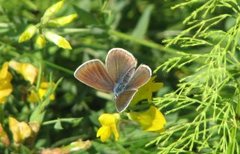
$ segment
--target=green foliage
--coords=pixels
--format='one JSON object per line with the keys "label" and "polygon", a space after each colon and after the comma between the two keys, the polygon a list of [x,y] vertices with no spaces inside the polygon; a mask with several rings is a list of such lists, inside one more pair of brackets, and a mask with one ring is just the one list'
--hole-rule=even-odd
{"label": "green foliage", "polygon": [[[153,142],[161,145],[161,153],[192,151],[204,153],[239,153],[239,118],[239,77],[237,69],[239,64],[239,37],[240,31],[239,24],[239,4],[235,1],[210,1],[204,2],[192,1],[179,4],[172,8],[176,9],[182,7],[197,5],[199,8],[193,11],[184,21],[186,28],[175,37],[166,41],[168,46],[178,46],[185,50],[180,56],[171,57],[158,68],[168,72],[176,68],[181,70],[182,76],[179,81],[178,88],[173,92],[167,94],[162,98],[157,98],[156,103],[165,107],[171,106],[174,108],[167,111],[166,114],[173,115],[178,113],[179,117],[178,122],[174,123]],[[230,24],[231,21],[231,27],[223,27],[222,25]],[[176,140],[173,144],[169,140]]]}
{"label": "green foliage", "polygon": [[[0,121],[9,136],[11,144],[14,141],[8,126],[8,117],[13,116],[20,121],[42,123],[39,132],[31,141],[27,141],[19,147],[12,145],[6,149],[0,142],[0,153],[36,153],[45,148],[68,147],[76,140],[91,140],[91,146],[86,149],[80,149],[82,153],[202,153],[224,153],[231,154],[240,153],[240,78],[239,71],[240,65],[239,58],[240,40],[240,3],[236,0],[215,0],[141,1],[115,0],[111,1],[65,0],[63,6],[55,11],[46,11],[52,5],[59,1],[35,0],[16,1],[12,0],[0,2],[0,67],[5,62],[12,60],[32,64],[39,69],[37,80],[34,84],[30,84],[17,72],[10,68],[9,70],[13,77],[12,81],[13,91],[5,104],[0,106]],[[135,122],[128,119],[126,114],[121,115],[122,120],[119,124],[120,140],[115,142],[113,138],[103,144],[96,136],[97,130],[100,126],[98,118],[103,112],[112,113],[116,112],[114,104],[110,95],[98,92],[78,82],[73,76],[73,71],[82,63],[93,58],[104,59],[108,50],[114,47],[121,47],[131,52],[142,63],[149,65],[157,76],[156,80],[164,83],[163,87],[155,94],[151,103],[158,107],[166,117],[167,124],[165,129],[159,133],[145,132]],[[31,25],[37,25],[37,30],[34,26],[34,34],[42,34],[46,31],[50,30],[70,42],[72,50],[68,50],[57,43],[47,43],[41,50],[35,46],[36,36],[32,35],[26,42],[18,44],[19,36]],[[45,95],[39,102],[34,104],[29,102],[26,97],[32,89],[39,91],[41,81],[54,82],[54,86],[48,87]],[[75,12],[79,17],[67,25],[62,26],[46,25],[52,20],[67,16]],[[51,94],[55,94],[55,100],[51,100]]]}

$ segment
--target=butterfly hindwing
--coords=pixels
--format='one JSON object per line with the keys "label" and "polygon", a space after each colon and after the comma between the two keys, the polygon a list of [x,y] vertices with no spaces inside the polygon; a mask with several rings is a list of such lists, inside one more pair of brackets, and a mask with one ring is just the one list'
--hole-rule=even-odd
{"label": "butterfly hindwing", "polygon": [[122,112],[123,111],[127,108],[131,101],[137,91],[136,89],[131,89],[133,90],[127,90],[123,92],[119,95],[116,97],[116,108],[118,112]]}
{"label": "butterfly hindwing", "polygon": [[128,84],[126,89],[137,89],[142,86],[147,82],[148,82],[151,77],[152,73],[151,69],[146,65],[142,64],[136,69],[136,70],[134,74]]}
{"label": "butterfly hindwing", "polygon": [[101,91],[108,92],[108,93],[112,92],[114,85],[113,81],[109,75],[104,65],[101,61],[97,59],[93,59],[84,63],[77,68],[74,74],[75,78],[76,78],[81,82],[91,87]]}
{"label": "butterfly hindwing", "polygon": [[106,67],[109,74],[115,83],[117,83],[131,68],[135,68],[137,64],[137,61],[133,55],[129,52],[123,49],[119,48],[114,48],[109,51],[107,56],[106,59]]}

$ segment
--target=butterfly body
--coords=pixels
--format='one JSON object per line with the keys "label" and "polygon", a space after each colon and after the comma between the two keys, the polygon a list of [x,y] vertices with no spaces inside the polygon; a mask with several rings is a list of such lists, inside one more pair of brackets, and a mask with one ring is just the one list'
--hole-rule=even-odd
{"label": "butterfly body", "polygon": [[105,62],[105,66],[99,59],[94,59],[86,62],[79,66],[75,71],[74,76],[81,82],[85,84],[98,90],[103,91],[109,93],[113,93],[115,98],[117,111],[120,112],[124,111],[130,103],[138,88],[145,84],[151,77],[151,69],[146,65],[142,64],[136,69],[137,61],[133,55],[127,51],[123,49],[119,48],[112,48],[108,53]]}
{"label": "butterfly body", "polygon": [[124,91],[126,90],[127,86],[133,75],[135,71],[135,67],[131,68],[125,73],[126,74],[122,76],[124,77],[119,78],[119,80],[115,85],[113,91],[115,97],[119,96],[119,94],[120,94]]}

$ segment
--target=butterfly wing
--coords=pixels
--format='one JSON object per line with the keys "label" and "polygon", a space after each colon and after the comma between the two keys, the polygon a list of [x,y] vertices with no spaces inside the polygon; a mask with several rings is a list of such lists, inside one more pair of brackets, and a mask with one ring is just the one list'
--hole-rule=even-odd
{"label": "butterfly wing", "polygon": [[126,73],[127,72],[131,69],[136,67],[137,63],[137,61],[133,55],[129,52],[123,49],[119,48],[114,48],[109,51],[107,56],[106,59],[106,67],[108,72],[110,76],[116,84],[120,79],[121,81],[121,77],[123,77]]}
{"label": "butterfly wing", "polygon": [[113,81],[106,70],[105,66],[104,65],[101,61],[97,59],[93,59],[86,62],[79,66],[74,73],[75,78],[79,80],[81,82],[91,87],[101,91],[107,92],[109,93],[113,91],[114,84]]}
{"label": "butterfly wing", "polygon": [[123,111],[127,108],[131,101],[137,91],[136,89],[131,89],[133,90],[128,90],[123,92],[118,96],[116,98],[116,108],[118,112],[122,112]]}
{"label": "butterfly wing", "polygon": [[126,89],[137,89],[142,86],[147,82],[148,82],[151,77],[152,73],[152,72],[149,66],[142,64],[136,69],[136,70],[133,76],[129,82]]}

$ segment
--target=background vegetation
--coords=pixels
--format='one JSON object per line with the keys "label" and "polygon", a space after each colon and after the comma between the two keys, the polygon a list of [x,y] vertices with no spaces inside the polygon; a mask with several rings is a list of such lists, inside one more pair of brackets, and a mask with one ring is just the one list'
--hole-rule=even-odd
{"label": "background vegetation", "polygon": [[[0,64],[13,60],[24,63],[30,63],[39,68],[38,81],[43,80],[56,83],[62,79],[56,87],[50,87],[48,91],[48,98],[54,91],[55,98],[45,109],[44,121],[33,145],[24,144],[19,150],[13,147],[7,148],[1,145],[0,153],[8,153],[12,151],[23,153],[39,151],[43,148],[51,148],[64,146],[78,139],[91,141],[91,147],[80,152],[91,153],[227,153],[231,154],[240,153],[240,105],[239,101],[240,97],[240,64],[239,57],[240,13],[239,0],[193,0],[189,1],[179,0],[174,1],[158,0],[147,1],[143,0],[97,0],[93,1],[85,0],[65,0],[64,6],[53,16],[60,17],[75,13],[79,16],[67,26],[48,26],[43,25],[42,30],[49,30],[63,37],[70,42],[72,50],[64,49],[48,40],[45,47],[41,49],[35,46],[36,35],[28,41],[22,43],[18,42],[19,37],[28,26],[39,24],[46,9],[58,1],[38,0],[24,0],[20,1],[12,0],[5,1],[0,0]],[[108,50],[114,47],[121,47],[131,52],[137,58],[139,63],[144,63],[150,66],[157,76],[157,80],[165,84],[154,96],[153,102],[166,117],[167,123],[165,130],[160,133],[144,132],[136,123],[126,120],[120,126],[120,139],[116,143],[113,139],[103,144],[96,136],[96,132],[99,127],[98,116],[104,112],[112,113],[116,112],[111,99],[107,96],[78,82],[73,76],[73,71],[83,62],[93,58],[104,60]],[[8,128],[8,116],[13,116],[20,121],[28,121],[37,105],[29,103],[26,98],[31,88],[39,85],[39,83],[33,86],[22,78],[15,70],[9,69],[14,78],[12,79],[13,91],[1,109],[0,121],[7,133],[11,134]]]}

